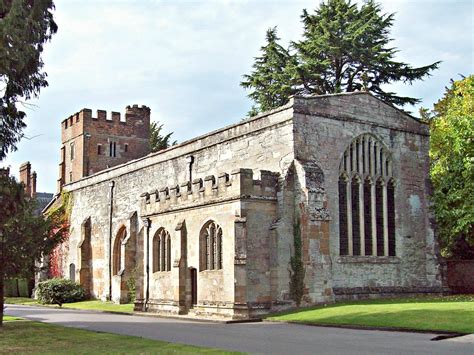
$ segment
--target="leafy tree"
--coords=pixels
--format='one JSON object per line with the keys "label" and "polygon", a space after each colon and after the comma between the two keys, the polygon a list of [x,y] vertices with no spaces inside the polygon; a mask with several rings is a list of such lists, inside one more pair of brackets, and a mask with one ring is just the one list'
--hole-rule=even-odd
{"label": "leafy tree", "polygon": [[163,127],[163,123],[160,126],[158,122],[152,122],[150,128],[150,136],[149,140],[150,148],[151,152],[156,152],[177,144],[177,141],[170,142],[171,136],[173,132],[163,136],[161,133]]}
{"label": "leafy tree", "polygon": [[288,102],[288,97],[296,92],[293,83],[291,69],[296,63],[295,57],[291,56],[288,50],[281,46],[278,42],[277,29],[275,27],[267,30],[266,37],[266,45],[261,48],[262,55],[255,58],[255,62],[253,65],[253,70],[251,74],[243,76],[244,80],[239,84],[244,88],[253,90],[248,96],[258,104],[252,107],[251,111],[247,115],[251,117],[255,115],[259,112],[266,111],[276,107],[281,106]]}
{"label": "leafy tree", "polygon": [[58,243],[63,239],[61,233],[52,233],[53,227],[52,223],[41,216],[35,215],[35,202],[25,197],[24,186],[18,183],[11,177],[5,174],[0,174],[0,327],[3,322],[4,296],[4,278],[26,277],[30,277],[34,269],[35,262],[40,260],[42,256],[48,254],[54,247]]}
{"label": "leafy tree", "polygon": [[[438,228],[438,235],[444,256],[460,256],[474,253],[474,113],[474,74],[466,78],[451,83],[451,87],[446,89],[444,97],[435,104],[432,112],[431,127],[431,142],[430,155],[432,160],[431,175],[434,190],[433,195],[434,210]],[[464,245],[463,250],[460,250],[459,245]],[[466,250],[470,246],[471,250]]]}
{"label": "leafy tree", "polygon": [[[371,0],[367,0],[360,8],[349,0],[325,0],[311,15],[306,9],[301,16],[304,30],[303,40],[291,43],[295,55],[287,54],[293,60],[265,62],[265,57],[257,57],[251,77],[261,78],[262,82],[246,81],[243,86],[255,90],[249,95],[259,106],[270,87],[272,97],[279,97],[261,109],[274,108],[288,101],[288,96],[293,93],[308,94],[325,94],[363,90],[369,91],[386,102],[401,106],[418,103],[420,100],[416,98],[400,96],[383,88],[384,85],[400,81],[410,84],[415,81],[429,76],[431,71],[437,68],[440,62],[417,68],[413,67],[406,63],[394,61],[397,49],[390,46],[389,32],[394,20],[394,14],[383,14],[380,5]],[[271,82],[272,76],[265,73],[285,73],[285,77],[280,75],[281,81]]]}
{"label": "leafy tree", "polygon": [[0,133],[0,159],[4,159],[8,152],[16,149],[16,145],[22,137],[22,132],[26,125],[24,121],[26,113],[18,107],[20,102],[39,95],[40,89],[47,86],[46,73],[42,71],[43,63],[41,56],[44,44],[51,39],[52,35],[57,32],[57,26],[53,19],[54,4],[52,0],[1,0],[0,5]]}

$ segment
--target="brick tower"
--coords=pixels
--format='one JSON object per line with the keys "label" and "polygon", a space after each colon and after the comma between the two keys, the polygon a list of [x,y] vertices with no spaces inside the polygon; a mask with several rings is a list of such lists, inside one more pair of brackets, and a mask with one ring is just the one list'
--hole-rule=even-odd
{"label": "brick tower", "polygon": [[150,119],[150,109],[145,106],[132,105],[126,107],[125,116],[122,120],[120,112],[111,112],[110,117],[105,110],[97,110],[97,116],[92,118],[92,110],[85,108],[62,121],[61,128],[61,161],[59,165],[60,171],[58,182],[58,190],[60,191],[63,185],[72,182],[110,167],[147,155],[149,151]]}

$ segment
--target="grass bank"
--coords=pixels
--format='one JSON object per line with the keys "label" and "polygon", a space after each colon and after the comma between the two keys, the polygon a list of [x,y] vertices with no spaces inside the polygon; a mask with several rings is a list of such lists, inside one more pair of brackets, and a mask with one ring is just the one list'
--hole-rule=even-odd
{"label": "grass bank", "polygon": [[22,322],[7,322],[0,329],[0,353],[12,354],[17,353],[46,354],[92,354],[138,354],[185,353],[189,354],[200,353],[227,354],[233,353],[215,349],[198,347],[152,340],[136,337],[96,332],[28,321]]}
{"label": "grass bank", "polygon": [[460,296],[421,297],[413,298],[372,300],[338,303],[276,314],[268,316],[268,320],[283,321],[320,325],[363,326],[381,328],[398,328],[403,329],[444,331],[466,333],[474,333],[474,295]]}
{"label": "grass bank", "polygon": [[[98,300],[90,300],[86,301],[62,304],[62,308],[68,308],[89,310],[104,311],[113,312],[128,313],[132,313],[134,305],[132,304],[116,304],[112,302],[105,302]],[[36,305],[43,305],[39,303],[34,299],[19,297],[7,297],[4,301],[8,304]],[[56,305],[46,305],[48,306],[57,307]]]}

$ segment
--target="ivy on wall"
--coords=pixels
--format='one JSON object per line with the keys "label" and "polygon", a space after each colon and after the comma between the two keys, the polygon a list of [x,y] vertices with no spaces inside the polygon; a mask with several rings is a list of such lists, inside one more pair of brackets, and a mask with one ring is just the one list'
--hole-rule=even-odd
{"label": "ivy on wall", "polygon": [[46,214],[50,219],[55,227],[52,231],[53,234],[61,234],[63,242],[55,247],[53,251],[50,253],[49,260],[49,276],[55,278],[60,278],[64,276],[63,273],[64,268],[63,261],[65,253],[65,249],[67,246],[67,240],[69,236],[70,220],[72,205],[72,197],[70,193],[63,190],[58,200],[57,200]]}
{"label": "ivy on wall", "polygon": [[298,216],[295,223],[293,227],[294,235],[294,255],[290,259],[290,265],[291,269],[290,274],[290,296],[295,302],[298,308],[300,306],[304,291],[304,283],[305,271],[302,258],[302,247],[301,228],[300,219]]}

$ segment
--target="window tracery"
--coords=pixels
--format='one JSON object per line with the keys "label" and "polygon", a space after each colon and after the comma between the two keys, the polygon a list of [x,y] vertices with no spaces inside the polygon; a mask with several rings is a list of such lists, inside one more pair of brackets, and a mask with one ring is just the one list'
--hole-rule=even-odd
{"label": "window tracery", "polygon": [[392,174],[392,160],[390,154],[380,141],[371,135],[365,134],[354,139],[346,150],[341,161],[338,187],[339,195],[339,221],[340,243],[340,255],[385,256],[395,256],[395,183]]}

